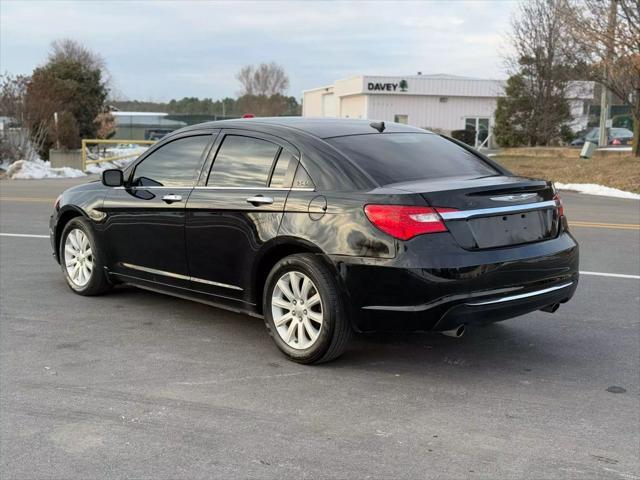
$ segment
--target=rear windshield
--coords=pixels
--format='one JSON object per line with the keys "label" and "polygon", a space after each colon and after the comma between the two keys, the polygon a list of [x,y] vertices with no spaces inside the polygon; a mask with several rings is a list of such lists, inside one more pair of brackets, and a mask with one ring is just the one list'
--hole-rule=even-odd
{"label": "rear windshield", "polygon": [[343,153],[381,185],[424,179],[433,179],[456,176],[488,176],[501,174],[480,158],[454,143],[434,134],[408,133],[389,133],[387,134],[368,134],[329,138],[327,141]]}

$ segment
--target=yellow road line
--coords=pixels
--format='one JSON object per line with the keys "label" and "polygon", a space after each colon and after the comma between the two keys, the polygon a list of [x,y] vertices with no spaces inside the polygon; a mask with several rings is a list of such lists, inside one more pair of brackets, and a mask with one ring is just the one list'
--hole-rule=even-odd
{"label": "yellow road line", "polygon": [[596,228],[612,229],[629,230],[640,230],[640,224],[615,224],[592,222],[570,221],[569,224],[570,227]]}

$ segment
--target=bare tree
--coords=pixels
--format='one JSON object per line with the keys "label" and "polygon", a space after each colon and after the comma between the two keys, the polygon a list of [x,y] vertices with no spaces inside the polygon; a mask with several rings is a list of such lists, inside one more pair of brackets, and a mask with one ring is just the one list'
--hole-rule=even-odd
{"label": "bare tree", "polygon": [[242,86],[241,96],[246,95],[265,96],[269,97],[273,95],[283,95],[287,92],[289,85],[289,80],[283,68],[274,62],[268,64],[263,63],[258,66],[247,65],[240,70],[236,77]]}
{"label": "bare tree", "polygon": [[100,113],[96,118],[94,122],[95,122],[97,126],[96,133],[96,137],[100,139],[106,139],[110,138],[115,134],[116,130],[116,124],[115,117],[108,111]]}
{"label": "bare tree", "polygon": [[54,141],[53,137],[55,130],[54,116],[56,112],[64,112],[68,102],[68,96],[61,84],[42,80],[42,75],[38,74],[36,69],[35,76],[32,76],[27,86],[24,105],[25,111],[25,121],[24,126],[30,131],[30,138],[33,148],[40,154],[42,158],[46,158],[49,148],[53,145]]}
{"label": "bare tree", "polygon": [[571,53],[575,60],[590,65],[589,76],[595,81],[603,85],[626,104],[630,105],[634,122],[634,136],[633,155],[640,156],[639,142],[640,132],[640,0],[570,0],[563,10],[562,18],[569,28]]}
{"label": "bare tree", "polygon": [[9,126],[0,132],[0,160],[12,162],[23,159],[30,160],[38,154],[29,137],[28,122],[26,104],[26,94],[30,78],[22,75],[13,76],[6,74],[0,76],[0,115],[10,118]]}
{"label": "bare tree", "polygon": [[13,76],[9,74],[0,75],[0,116],[6,116],[11,118],[20,124],[24,122],[25,108],[25,98],[29,77],[22,75]]}
{"label": "bare tree", "polygon": [[511,77],[509,85],[516,88],[507,88],[506,97],[497,105],[501,111],[501,121],[496,123],[495,133],[498,138],[511,137],[530,145],[547,145],[557,140],[571,119],[570,111],[566,97],[573,71],[567,63],[562,46],[566,39],[566,30],[558,12],[565,0],[523,0],[520,4],[517,13],[512,20],[509,38],[513,53],[505,59]]}
{"label": "bare tree", "polygon": [[63,61],[72,61],[80,63],[92,69],[104,70],[106,67],[105,61],[103,57],[87,48],[78,41],[68,38],[61,38],[51,42],[50,51],[47,60],[52,63],[57,63]]}
{"label": "bare tree", "polygon": [[106,85],[110,85],[113,81],[107,68],[105,59],[99,54],[89,49],[79,42],[69,38],[61,38],[51,42],[49,54],[47,58],[47,63],[58,63],[66,61],[70,61],[78,63],[92,70],[99,70]]}

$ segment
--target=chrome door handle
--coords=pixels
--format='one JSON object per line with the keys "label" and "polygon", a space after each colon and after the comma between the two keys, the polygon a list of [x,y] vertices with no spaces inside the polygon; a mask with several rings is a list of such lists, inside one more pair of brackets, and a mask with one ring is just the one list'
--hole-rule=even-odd
{"label": "chrome door handle", "polygon": [[257,196],[250,197],[246,199],[247,202],[252,204],[255,206],[264,205],[268,205],[273,203],[273,198],[260,195],[255,195]]}
{"label": "chrome door handle", "polygon": [[167,203],[180,202],[182,201],[182,196],[180,195],[172,194],[168,194],[164,196],[163,195],[162,200]]}

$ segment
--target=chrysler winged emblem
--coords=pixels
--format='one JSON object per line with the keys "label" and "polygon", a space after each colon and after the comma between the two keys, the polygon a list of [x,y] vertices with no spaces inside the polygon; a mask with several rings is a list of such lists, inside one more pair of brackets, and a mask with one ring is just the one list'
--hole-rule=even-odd
{"label": "chrysler winged emblem", "polygon": [[532,198],[537,195],[534,193],[525,193],[521,194],[514,194],[491,197],[491,200],[505,202],[513,202],[520,201]]}

